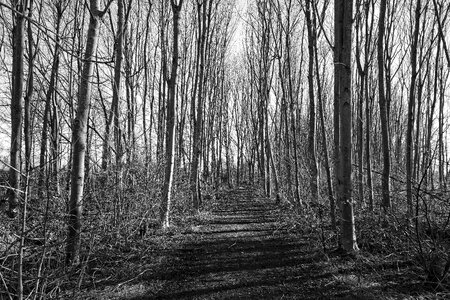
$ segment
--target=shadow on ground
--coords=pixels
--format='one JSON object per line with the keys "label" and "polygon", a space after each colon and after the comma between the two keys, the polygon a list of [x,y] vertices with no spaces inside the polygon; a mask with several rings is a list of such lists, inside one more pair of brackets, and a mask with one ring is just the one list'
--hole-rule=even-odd
{"label": "shadow on ground", "polygon": [[[314,234],[307,224],[304,228],[294,227],[282,217],[285,213],[269,199],[257,196],[253,190],[240,188],[223,193],[220,198],[215,199],[214,206],[206,219],[190,228],[184,233],[174,237],[175,242],[164,249],[152,248],[132,262],[135,269],[133,273],[137,275],[120,283],[109,282],[99,293],[91,293],[92,297],[87,299],[281,299],[417,299],[413,295],[419,295],[423,290],[421,279],[411,270],[413,265],[409,262],[384,259],[380,260],[376,257],[370,258],[370,253],[359,258],[344,258],[329,252],[325,254],[319,247],[319,234]],[[149,263],[156,257],[161,258],[158,264]]]}
{"label": "shadow on ground", "polygon": [[237,189],[216,200],[211,216],[205,224],[196,225],[185,236],[184,242],[170,253],[170,257],[163,268],[153,273],[149,272],[140,278],[140,282],[145,282],[148,288],[139,294],[128,297],[128,299],[291,299],[378,299],[382,290],[390,287],[367,280],[350,262],[347,268],[334,267],[329,258],[313,245],[318,245],[314,236],[307,236],[299,230],[294,230],[280,222],[280,210],[271,200],[255,196],[251,189]]}

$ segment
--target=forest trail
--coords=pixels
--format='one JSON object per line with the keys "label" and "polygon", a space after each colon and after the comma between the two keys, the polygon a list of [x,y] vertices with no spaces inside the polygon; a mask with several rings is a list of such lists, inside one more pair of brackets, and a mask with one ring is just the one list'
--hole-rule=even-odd
{"label": "forest trail", "polygon": [[156,287],[130,299],[280,299],[328,299],[330,291],[336,297],[348,295],[348,287],[326,289],[325,284],[330,282],[332,274],[326,271],[321,261],[327,262],[327,258],[319,251],[313,249],[309,240],[312,236],[308,236],[280,223],[281,211],[272,200],[257,196],[253,190],[245,188],[239,188],[222,194],[215,201],[211,217],[201,224],[193,226],[191,232],[187,233],[184,242],[172,251],[163,268],[146,278],[148,286]]}
{"label": "forest trail", "polygon": [[287,205],[276,205],[274,200],[260,195],[258,191],[250,187],[242,187],[234,189],[217,191],[203,212],[185,226],[173,227],[174,231],[150,233],[124,255],[114,257],[102,264],[102,273],[92,279],[96,286],[78,299],[175,299],[370,299],[416,299],[410,295],[416,295],[421,299],[448,299],[448,294],[437,298],[433,286],[429,292],[424,290],[423,280],[413,261],[403,259],[397,255],[372,254],[363,250],[354,256],[346,256],[334,250],[333,242],[327,240],[328,248],[324,250],[321,240],[328,234],[315,225],[319,220],[311,219],[311,213],[305,210],[301,213],[294,211]]}

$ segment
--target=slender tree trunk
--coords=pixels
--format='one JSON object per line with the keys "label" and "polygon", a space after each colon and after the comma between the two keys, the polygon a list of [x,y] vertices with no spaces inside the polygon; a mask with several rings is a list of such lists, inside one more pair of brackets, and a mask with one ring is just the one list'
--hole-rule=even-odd
{"label": "slender tree trunk", "polygon": [[[328,195],[329,200],[330,204],[330,213],[331,225],[334,231],[337,226],[336,219],[336,206],[335,199],[333,193],[330,166],[329,162],[328,145],[326,134],[323,101],[322,91],[322,87],[319,72],[319,64],[317,54],[317,45],[316,42],[314,46],[315,54],[315,63],[317,83],[317,89],[318,107],[320,123],[321,128],[322,146],[324,164],[326,175]],[[325,64],[324,66],[323,73],[325,73]]]}
{"label": "slender tree trunk", "polygon": [[118,8],[117,13],[117,26],[116,37],[114,45],[115,57],[114,71],[113,88],[113,94],[110,112],[105,127],[105,134],[103,148],[102,169],[106,170],[110,161],[111,151],[111,130],[114,123],[114,140],[116,144],[116,166],[119,170],[119,166],[121,159],[121,149],[119,121],[120,117],[119,107],[120,87],[121,74],[123,55],[123,42],[124,28],[123,21],[124,15],[123,6],[124,8],[123,0],[118,0],[117,4]]}
{"label": "slender tree trunk", "polygon": [[[32,29],[31,22],[28,22],[27,32],[28,40],[28,69],[27,88],[27,92],[24,101],[24,130],[25,152],[25,168],[26,172],[29,172],[32,164],[32,158],[31,154],[32,148],[32,144],[33,140],[31,134],[31,103],[33,95],[34,83],[34,61],[36,52],[34,50],[34,41]],[[32,17],[34,0],[30,0],[29,7],[28,18],[31,19]]]}
{"label": "slender tree trunk", "polygon": [[364,81],[365,87],[365,99],[366,103],[365,110],[366,125],[365,136],[365,155],[367,171],[367,185],[369,201],[369,208],[372,212],[374,208],[373,194],[372,173],[371,154],[370,149],[371,149],[370,145],[371,135],[371,109],[369,96],[368,91],[368,77],[366,76]]}
{"label": "slender tree trunk", "polygon": [[[341,66],[335,64],[341,59],[342,46],[343,42],[341,38],[337,38],[342,35],[342,19],[337,19],[342,13],[342,8],[338,6],[342,4],[342,0],[335,0],[335,24],[334,33],[335,37],[334,52],[334,87],[333,91],[334,95],[333,108],[333,170],[334,176],[333,187],[339,210],[341,209],[340,197],[341,191],[339,168],[340,164],[340,152],[339,148],[340,142],[340,102],[341,94],[340,90],[341,84],[341,74],[342,70]],[[339,246],[341,242],[339,239]]]}
{"label": "slender tree trunk", "polygon": [[294,165],[294,192],[297,205],[300,207],[303,203],[302,199],[300,197],[300,184],[299,177],[298,156],[298,146],[296,130],[296,119],[294,113],[294,107],[293,100],[291,100],[290,108],[291,114],[291,126],[293,147]]}
{"label": "slender tree trunk", "polygon": [[274,179],[275,190],[276,198],[276,204],[278,204],[281,202],[281,198],[279,184],[279,180],[277,171],[273,157],[272,149],[269,141],[268,143],[268,149],[270,157],[270,161]]}
{"label": "slender tree trunk", "polygon": [[[439,5],[439,8],[436,0],[433,0],[433,4],[436,17],[437,18],[438,32],[440,36],[442,43],[443,48],[447,62],[449,69],[450,67],[450,56],[445,37],[445,35],[442,22],[441,17],[442,6],[446,7],[443,5]],[[449,10],[448,11],[448,8],[444,17],[445,19]]]}
{"label": "slender tree trunk", "polygon": [[[173,39],[172,62],[170,78],[167,80],[169,95],[167,105],[166,136],[165,173],[160,210],[160,221],[162,229],[166,229],[170,226],[171,194],[173,179],[173,171],[175,156],[175,138],[175,125],[176,117],[175,104],[176,82],[178,63],[178,47],[179,25],[180,14],[183,0],[180,0],[178,5],[175,0],[171,0],[171,4],[173,15]],[[167,68],[166,62],[164,62],[165,66],[163,69],[165,77]]]}
{"label": "slender tree trunk", "polygon": [[379,24],[378,42],[377,47],[378,69],[379,98],[381,128],[382,134],[383,163],[382,184],[382,205],[385,210],[391,208],[390,191],[390,163],[388,122],[387,113],[387,106],[385,94],[384,83],[385,78],[384,71],[384,51],[383,47],[384,41],[385,24],[386,6],[386,0],[381,0]]}
{"label": "slender tree trunk", "polygon": [[412,183],[412,156],[413,144],[412,146],[414,120],[415,104],[415,89],[417,74],[417,47],[418,41],[421,10],[421,0],[417,0],[416,4],[415,15],[415,25],[413,35],[413,39],[411,49],[411,79],[409,96],[408,109],[407,129],[406,136],[406,184],[407,202],[408,216],[413,217]]}
{"label": "slender tree trunk", "polygon": [[[419,163],[420,159],[419,146],[420,141],[419,141],[421,133],[421,127],[423,126],[421,118],[422,114],[422,98],[423,82],[420,74],[418,74],[419,78],[418,82],[417,95],[417,100],[416,102],[417,106],[416,115],[416,119],[415,123],[416,127],[414,131],[415,135],[414,139],[413,160],[413,168],[412,175],[413,181],[419,182],[420,172]],[[421,57],[421,55],[418,56]]]}
{"label": "slender tree trunk", "polygon": [[[197,96],[197,115],[194,119],[193,145],[192,154],[191,176],[190,180],[191,190],[191,197],[194,210],[198,210],[201,202],[201,197],[200,190],[198,168],[199,170],[199,159],[201,155],[203,112],[204,79],[206,51],[205,47],[209,47],[206,44],[207,33],[209,29],[210,17],[211,14],[212,0],[208,2],[202,3],[197,3],[198,30],[197,56],[198,64],[198,77],[195,82],[198,82]],[[192,103],[195,104],[195,100],[193,99]],[[196,96],[194,92],[194,98]]]}
{"label": "slender tree trunk", "polygon": [[[361,53],[361,47],[360,32],[362,31],[361,20],[362,13],[361,8],[361,1],[357,0],[356,3],[357,13],[356,26],[356,61],[359,78],[358,100],[357,105],[357,148],[358,170],[357,176],[358,190],[358,199],[361,204],[364,205],[363,173],[363,108],[364,90],[365,70],[361,65],[360,59]],[[365,39],[369,39],[368,35]]]}
{"label": "slender tree trunk", "polygon": [[72,159],[71,188],[71,193],[69,203],[69,211],[68,232],[66,256],[66,264],[78,263],[79,259],[81,226],[82,206],[82,201],[84,184],[85,162],[87,130],[87,125],[91,100],[90,97],[90,87],[93,75],[93,61],[97,46],[99,24],[104,12],[99,11],[98,6],[99,0],[90,0],[90,18],[88,31],[82,72],[78,92],[78,106],[76,116],[73,122],[72,133],[73,152]]}
{"label": "slender tree trunk", "polygon": [[9,181],[10,189],[8,190],[9,205],[8,214],[12,219],[17,215],[20,195],[21,162],[20,158],[22,134],[22,125],[23,119],[22,115],[23,95],[23,82],[24,76],[23,72],[24,36],[24,15],[27,3],[27,0],[15,0],[14,5],[17,12],[13,12],[15,23],[13,29],[13,36],[12,41],[13,45],[12,64],[12,80],[11,117],[11,136],[10,159]]}
{"label": "slender tree trunk", "polygon": [[[290,129],[292,136],[292,149],[294,161],[293,160],[294,170],[294,190],[295,202],[299,207],[304,203],[300,197],[299,167],[298,158],[298,143],[296,129],[296,118],[294,113],[296,108],[295,101],[293,77],[295,72],[292,71],[291,61],[291,57],[290,42],[289,33],[286,33],[286,47],[287,51],[286,56],[288,87],[289,104],[290,118]],[[303,54],[301,54],[300,63],[300,74],[302,69],[303,63]],[[302,35],[301,43],[302,47],[304,43],[304,35]],[[298,119],[300,115],[299,113]]]}
{"label": "slender tree trunk", "polygon": [[[51,133],[51,161],[52,159],[51,168],[51,177],[53,180],[52,185],[54,186],[54,190],[57,195],[61,194],[60,193],[59,177],[60,155],[59,146],[60,148],[60,136],[59,129],[60,119],[59,108],[57,102],[57,93],[54,91],[52,99],[52,113],[50,125]],[[58,78],[56,78],[55,83],[55,90],[57,89]]]}
{"label": "slender tree trunk", "polygon": [[311,18],[311,0],[306,0],[306,6],[305,13],[307,25],[308,37],[308,51],[309,55],[308,70],[308,80],[309,102],[309,119],[308,142],[308,150],[307,150],[309,158],[310,185],[312,200],[317,202],[319,197],[318,186],[318,174],[315,150],[315,136],[316,132],[315,129],[316,125],[314,85],[314,45],[316,38],[315,22]]}
{"label": "slender tree trunk", "polygon": [[446,149],[444,147],[444,119],[445,91],[446,91],[445,84],[443,78],[443,71],[441,65],[440,74],[440,94],[439,103],[438,126],[438,145],[439,165],[438,172],[439,178],[438,183],[439,181],[439,187],[442,191],[447,189],[446,178],[445,174],[449,172],[445,172],[445,153]]}

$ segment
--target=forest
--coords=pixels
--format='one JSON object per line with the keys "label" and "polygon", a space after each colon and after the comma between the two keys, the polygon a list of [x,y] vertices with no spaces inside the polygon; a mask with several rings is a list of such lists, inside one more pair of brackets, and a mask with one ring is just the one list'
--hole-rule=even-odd
{"label": "forest", "polygon": [[0,299],[450,299],[450,2],[444,0],[9,0],[0,1]]}

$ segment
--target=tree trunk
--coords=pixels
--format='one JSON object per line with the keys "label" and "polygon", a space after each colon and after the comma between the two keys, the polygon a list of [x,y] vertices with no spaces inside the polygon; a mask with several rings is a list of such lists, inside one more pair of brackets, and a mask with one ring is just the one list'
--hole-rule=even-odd
{"label": "tree trunk", "polygon": [[[33,94],[34,84],[34,63],[35,55],[36,51],[34,51],[34,42],[32,29],[31,22],[28,22],[27,32],[28,40],[28,69],[27,88],[27,92],[24,100],[24,130],[25,152],[25,168],[26,172],[29,172],[32,164],[32,156],[31,158],[32,144],[33,140],[31,134],[31,102]],[[30,20],[32,16],[34,0],[30,0],[28,17]]]}
{"label": "tree trunk", "polygon": [[90,19],[88,31],[82,72],[78,92],[78,104],[76,116],[73,122],[72,133],[73,152],[72,159],[71,188],[71,193],[69,203],[69,211],[68,232],[66,256],[66,264],[79,263],[82,204],[84,181],[87,128],[87,124],[91,100],[90,95],[90,87],[93,75],[93,61],[97,46],[98,36],[98,29],[103,12],[99,12],[98,5],[99,0],[90,0]]}
{"label": "tree trunk", "polygon": [[419,25],[421,10],[421,0],[417,0],[416,4],[415,15],[415,24],[411,49],[411,79],[409,96],[408,109],[407,125],[406,140],[406,182],[407,204],[407,209],[408,217],[412,217],[413,215],[412,185],[412,156],[413,144],[412,146],[414,120],[415,104],[415,89],[417,74],[417,49],[419,30]]}
{"label": "tree trunk", "polygon": [[[336,205],[332,186],[330,166],[329,162],[328,145],[326,134],[323,102],[324,102],[322,94],[322,87],[320,79],[319,70],[319,65],[317,53],[317,45],[315,42],[314,46],[315,54],[315,63],[317,83],[317,89],[318,107],[320,123],[321,128],[322,146],[324,165],[326,174],[328,197],[330,204],[330,216],[332,229],[336,230],[337,225],[336,220]],[[325,64],[323,71],[325,74]]]}
{"label": "tree trunk", "polygon": [[[197,116],[192,115],[193,119],[194,129],[192,142],[193,146],[192,151],[192,159],[190,183],[191,187],[191,198],[194,210],[198,211],[200,206],[201,198],[199,180],[199,159],[201,155],[203,114],[204,77],[205,69],[206,50],[205,47],[209,47],[206,44],[207,33],[209,29],[210,17],[211,14],[212,0],[208,1],[210,2],[197,3],[198,31],[197,53],[198,67],[198,78],[195,79],[198,84],[197,95]],[[193,106],[195,107],[195,94],[194,92]]]}
{"label": "tree trunk", "polygon": [[103,148],[102,169],[106,171],[110,162],[111,144],[111,130],[114,123],[114,139],[116,146],[116,166],[119,172],[119,166],[121,159],[121,145],[119,125],[120,114],[119,109],[120,85],[123,54],[123,41],[124,29],[123,20],[124,16],[123,7],[123,0],[118,0],[117,4],[118,8],[117,13],[117,24],[116,39],[114,45],[115,54],[114,75],[112,91],[113,93],[111,107],[108,119],[105,128],[105,134]]}
{"label": "tree trunk", "polygon": [[[167,229],[170,225],[169,221],[171,205],[171,193],[173,181],[173,169],[175,157],[174,151],[175,145],[175,123],[176,119],[175,104],[176,82],[178,63],[178,47],[179,25],[180,13],[183,1],[184,0],[180,0],[179,4],[176,4],[175,0],[171,0],[171,4],[173,15],[173,42],[172,59],[171,74],[167,81],[169,94],[167,105],[166,134],[165,173],[164,182],[162,192],[162,196],[160,208],[160,221],[162,229]],[[165,67],[163,68],[164,76],[166,76],[167,64],[164,62]]]}
{"label": "tree trunk", "polygon": [[366,123],[365,138],[365,155],[367,172],[367,185],[369,201],[369,208],[372,212],[374,208],[373,194],[372,173],[371,154],[370,150],[371,126],[372,126],[371,121],[371,109],[369,96],[368,91],[368,77],[366,77],[364,82],[365,86],[365,99],[366,103],[365,110]]}
{"label": "tree trunk", "polygon": [[307,0],[305,12],[308,35],[308,51],[309,55],[308,70],[308,80],[309,102],[309,119],[308,142],[308,149],[307,151],[309,158],[310,185],[312,201],[318,201],[319,196],[318,189],[318,174],[315,150],[315,133],[316,135],[315,127],[316,125],[314,89],[314,44],[316,39],[315,26],[315,22],[311,18],[311,0]]}
{"label": "tree trunk", "polygon": [[352,136],[351,132],[352,128],[351,81],[351,72],[352,14],[353,1],[345,0],[335,0],[335,41],[341,41],[336,43],[335,48],[335,68],[339,68],[340,80],[335,80],[335,84],[339,85],[337,88],[339,100],[339,163],[338,167],[339,171],[339,201],[341,208],[341,247],[347,252],[358,251],[356,240],[352,194],[352,183],[351,178],[352,166],[351,162]]}
{"label": "tree trunk", "polygon": [[383,47],[385,26],[386,4],[386,0],[381,0],[379,24],[378,42],[377,47],[378,69],[379,98],[380,117],[382,136],[383,161],[382,186],[382,205],[385,210],[391,208],[390,191],[390,164],[389,141],[389,132],[387,114],[387,106],[385,94],[384,83],[385,78],[384,73],[384,52]]}
{"label": "tree trunk", "polygon": [[8,213],[9,217],[13,218],[17,215],[20,195],[21,160],[20,160],[22,133],[22,127],[23,83],[24,76],[23,72],[24,36],[24,14],[26,7],[26,0],[15,0],[14,5],[16,12],[12,12],[15,19],[15,24],[13,28],[13,36],[12,41],[13,45],[12,64],[12,82],[11,115],[11,136],[10,159],[9,182],[10,188],[8,191],[9,204]]}

